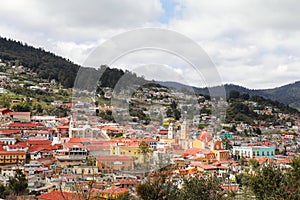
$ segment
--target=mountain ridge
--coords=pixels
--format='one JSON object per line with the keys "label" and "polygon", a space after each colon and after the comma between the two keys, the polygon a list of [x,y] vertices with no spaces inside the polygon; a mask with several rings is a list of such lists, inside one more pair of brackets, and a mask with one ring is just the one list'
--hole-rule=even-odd
{"label": "mountain ridge", "polygon": [[[241,93],[246,93],[250,95],[251,96],[255,95],[259,95],[265,98],[270,99],[274,101],[278,101],[290,106],[291,107],[299,110],[300,112],[300,81],[296,81],[296,82],[291,83],[281,86],[273,88],[267,89],[251,89],[241,86],[233,84],[226,84],[222,85],[225,89],[227,96],[231,90],[235,90]],[[200,94],[209,95],[209,89],[212,88],[220,87],[221,86],[205,87],[199,87],[189,86],[181,83],[170,81],[157,81],[157,83],[167,87],[172,87],[179,90],[186,90],[193,91],[197,94]]]}

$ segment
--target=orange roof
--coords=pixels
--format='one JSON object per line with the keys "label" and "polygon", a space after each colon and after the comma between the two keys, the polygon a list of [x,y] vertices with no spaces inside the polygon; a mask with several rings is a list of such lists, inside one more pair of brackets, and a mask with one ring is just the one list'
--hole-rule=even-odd
{"label": "orange roof", "polygon": [[8,154],[15,155],[13,154],[23,155],[24,154],[25,156],[26,152],[22,151],[0,151],[1,156],[2,155],[4,154],[4,155]]}
{"label": "orange roof", "polygon": [[220,168],[212,165],[204,165],[200,162],[191,162],[191,166],[194,167],[199,167],[205,170],[210,170],[217,169]]}
{"label": "orange roof", "polygon": [[30,112],[10,112],[5,115],[30,115]]}
{"label": "orange roof", "polygon": [[27,140],[27,144],[30,145],[51,145],[52,142],[49,140]]}
{"label": "orange roof", "polygon": [[32,127],[44,126],[40,123],[13,123],[9,124],[9,127],[31,127],[34,128]]}
{"label": "orange roof", "polygon": [[16,134],[20,134],[21,131],[19,130],[0,130],[0,135],[5,135]]}
{"label": "orange roof", "polygon": [[213,139],[211,134],[205,131],[203,131],[198,137],[197,139],[203,142],[209,142]]}
{"label": "orange roof", "polygon": [[80,138],[70,138],[69,143],[81,143],[82,141],[82,139]]}
{"label": "orange roof", "polygon": [[52,192],[40,195],[36,197],[37,199],[50,200],[77,200],[81,199],[80,196],[82,195],[78,194],[69,192],[56,191],[52,191]]}
{"label": "orange roof", "polygon": [[27,143],[25,142],[18,142],[18,143],[11,145],[7,145],[8,147],[13,148],[23,147],[27,147]]}

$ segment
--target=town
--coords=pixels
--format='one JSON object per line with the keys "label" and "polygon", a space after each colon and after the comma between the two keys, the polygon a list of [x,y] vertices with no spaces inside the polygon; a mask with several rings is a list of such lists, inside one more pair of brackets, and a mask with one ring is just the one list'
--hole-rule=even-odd
{"label": "town", "polygon": [[[232,90],[227,99],[212,99],[206,95],[196,95],[188,91],[180,91],[155,84],[149,84],[136,90],[129,99],[124,99],[126,95],[121,92],[117,98],[129,108],[125,109],[113,103],[114,90],[105,86],[98,95],[83,90],[80,99],[70,98],[70,90],[63,88],[55,79],[49,80],[38,78],[34,72],[16,62],[12,64],[1,60],[0,139],[0,197],[4,199],[9,197],[46,200],[59,199],[143,199],[139,187],[146,184],[158,173],[169,174],[167,180],[172,180],[179,189],[185,186],[181,180],[198,176],[218,178],[220,193],[225,198],[237,197],[248,199],[255,198],[256,193],[250,192],[240,177],[257,173],[256,170],[270,165],[278,167],[284,171],[290,169],[300,153],[300,126],[299,113],[287,113],[272,104],[262,103],[246,95]],[[227,119],[221,118],[226,112],[214,116],[213,106],[222,106],[227,108]],[[241,108],[237,111],[243,114],[239,119],[235,118],[234,108]],[[252,120],[242,116],[254,116]]]}

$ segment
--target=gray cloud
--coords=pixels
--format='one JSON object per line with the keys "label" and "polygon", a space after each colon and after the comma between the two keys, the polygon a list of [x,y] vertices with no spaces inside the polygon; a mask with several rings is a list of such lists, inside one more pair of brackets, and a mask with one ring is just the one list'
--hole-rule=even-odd
{"label": "gray cloud", "polygon": [[[1,2],[0,13],[1,20],[0,25],[1,35],[23,41],[36,46],[41,46],[58,54],[66,57],[78,63],[82,63],[92,50],[104,41],[119,33],[136,28],[145,27],[161,27],[177,31],[189,37],[202,46],[217,66],[223,82],[237,83],[252,88],[261,88],[272,87],[299,80],[300,74],[299,66],[300,62],[300,14],[298,10],[300,2],[295,0],[279,1],[267,1],[251,0],[235,1],[231,0],[219,1],[178,0],[180,8],[180,15],[168,20],[168,24],[161,24],[158,19],[164,12],[159,0],[144,1],[134,0],[119,1],[115,0],[99,1],[93,0],[85,2],[77,0],[61,1],[13,0]],[[189,68],[182,62],[172,58],[166,59],[165,54],[155,56],[155,63],[161,63],[176,70],[180,70],[187,79],[196,84],[199,77],[194,77]],[[150,62],[147,54],[140,55],[134,58],[122,59],[123,63],[118,62],[118,66],[135,66]]]}

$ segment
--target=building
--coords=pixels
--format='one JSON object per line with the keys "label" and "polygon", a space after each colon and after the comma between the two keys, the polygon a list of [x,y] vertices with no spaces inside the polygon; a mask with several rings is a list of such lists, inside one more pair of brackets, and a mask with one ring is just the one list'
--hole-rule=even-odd
{"label": "building", "polygon": [[0,165],[7,165],[18,164],[25,163],[26,159],[26,152],[24,151],[6,151],[2,150],[1,152],[0,150]]}
{"label": "building", "polygon": [[267,157],[273,159],[275,154],[275,149],[274,147],[260,146],[233,146],[233,154],[234,156],[251,158],[260,157]]}
{"label": "building", "polygon": [[117,170],[121,171],[126,170],[124,171],[129,171],[134,169],[133,160],[134,159],[128,156],[99,156],[97,157],[96,158],[96,164],[98,167],[99,171],[101,171],[105,173],[113,172]]}
{"label": "building", "polygon": [[13,121],[24,122],[29,122],[31,121],[30,114],[32,113],[28,112],[9,112],[4,115],[10,116]]}

